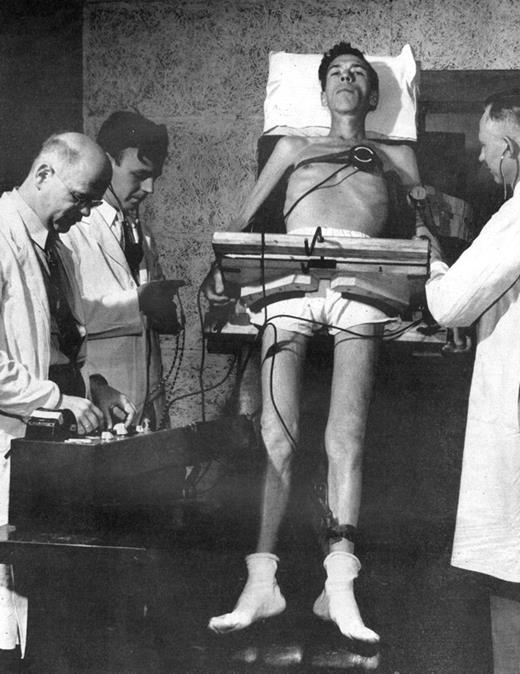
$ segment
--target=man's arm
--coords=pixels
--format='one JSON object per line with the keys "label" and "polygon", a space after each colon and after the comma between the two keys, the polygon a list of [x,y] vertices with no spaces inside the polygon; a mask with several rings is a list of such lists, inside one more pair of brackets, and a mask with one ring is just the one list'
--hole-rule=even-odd
{"label": "man's arm", "polygon": [[4,351],[0,350],[0,411],[7,414],[21,417],[29,415],[38,407],[47,407],[53,409],[58,407],[61,398],[58,386],[50,380],[42,380],[32,375],[23,364],[13,359]]}
{"label": "man's arm", "polygon": [[143,333],[144,327],[140,313],[138,293],[137,289],[122,290],[116,292],[95,295],[82,293],[82,300],[87,330],[89,338],[96,338],[132,335],[139,335]]}
{"label": "man's arm", "polygon": [[451,327],[462,327],[469,326],[518,280],[520,273],[520,224],[517,211],[518,203],[513,198],[503,205],[499,212],[493,216],[473,243],[450,268],[439,260],[432,262],[430,278],[426,285],[426,292],[429,309],[438,323]]}
{"label": "man's arm", "polygon": [[385,171],[392,170],[398,175],[404,187],[407,191],[421,183],[415,152],[409,145],[388,145],[380,144],[379,148],[383,156],[383,167]]}
{"label": "man's arm", "polygon": [[[3,236],[0,230],[0,412],[19,417],[29,416],[37,407],[57,408],[61,398],[58,386],[49,380],[35,376],[36,366],[32,369],[24,364],[23,359],[25,353],[29,350],[33,363],[41,362],[41,348],[49,348],[44,336],[38,330],[36,317],[26,316],[28,298],[26,297],[21,274],[11,240]],[[14,343],[13,348],[8,345]],[[39,344],[40,339],[44,344]]]}
{"label": "man's arm", "polygon": [[[288,167],[292,165],[294,158],[307,144],[306,139],[297,137],[282,137],[277,143],[255,184],[251,193],[240,210],[238,215],[232,222],[228,231],[242,231],[266,199],[282,177]],[[224,282],[218,264],[214,262],[202,285],[202,292],[210,303],[223,305],[228,303],[232,299],[225,294]]]}
{"label": "man's arm", "polygon": [[232,224],[231,231],[239,231],[245,228],[253,216],[267,198],[279,181],[289,166],[291,166],[295,157],[307,144],[307,139],[298,137],[282,137],[277,143],[255,184],[250,195],[246,200],[237,217]]}
{"label": "man's arm", "polygon": [[413,149],[406,145],[380,145],[383,162],[383,167],[389,199],[389,209],[385,235],[394,238],[410,238],[419,234],[416,230],[417,226],[422,224],[423,219],[422,214],[424,210],[420,208],[420,204],[409,196],[416,189],[422,189],[415,153]]}
{"label": "man's arm", "polygon": [[112,261],[114,268],[110,266],[96,239],[89,234],[88,226],[82,222],[72,228],[67,234],[61,235],[61,240],[65,245],[70,261],[72,273],[79,287],[86,328],[90,338],[111,337],[142,334],[144,329],[142,318],[140,314],[137,288],[124,286],[117,276],[118,262]]}
{"label": "man's arm", "polygon": [[22,418],[27,417],[40,407],[51,409],[70,409],[75,416],[80,434],[91,432],[103,423],[103,414],[91,401],[75,396],[61,395],[59,388],[55,383],[47,379],[40,379],[32,375],[23,364],[9,357],[5,351],[0,351],[0,412],[12,416]]}
{"label": "man's arm", "polygon": [[[80,230],[71,232],[63,239],[71,255],[80,289],[83,311],[89,339],[102,339],[108,337],[137,336],[143,334],[145,326],[141,315],[141,311],[155,321],[155,325],[162,333],[175,334],[181,329],[176,317],[175,305],[173,301],[178,288],[185,283],[174,280],[152,280],[136,288],[123,288],[112,273],[104,256],[100,255],[98,242],[87,239]],[[162,274],[158,265],[154,271],[157,275]],[[100,275],[105,282],[99,282]],[[143,302],[143,294],[147,298]]]}

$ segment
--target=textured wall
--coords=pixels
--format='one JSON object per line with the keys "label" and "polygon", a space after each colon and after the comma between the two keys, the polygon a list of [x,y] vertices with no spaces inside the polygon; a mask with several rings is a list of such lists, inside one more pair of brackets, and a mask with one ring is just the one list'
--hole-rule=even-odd
{"label": "textured wall", "polygon": [[[520,5],[514,0],[218,0],[202,2],[85,0],[84,32],[84,112],[86,132],[96,132],[102,120],[113,110],[133,107],[158,122],[167,123],[172,147],[155,195],[146,204],[143,215],[152,223],[166,274],[188,280],[191,286],[184,292],[188,326],[184,359],[175,390],[177,396],[196,390],[200,354],[200,331],[196,308],[196,292],[211,259],[211,232],[224,228],[254,180],[256,140],[262,129],[262,108],[269,50],[320,52],[342,38],[372,54],[397,54],[404,43],[409,41],[424,69],[482,69],[517,68],[520,61]],[[185,398],[172,408],[173,423],[182,424],[200,419],[200,400],[198,396]],[[227,357],[210,355],[206,359],[205,381],[208,386],[219,381],[228,366]],[[208,394],[208,413],[211,417],[225,404],[231,381]],[[165,343],[166,366],[170,358],[171,344]]]}

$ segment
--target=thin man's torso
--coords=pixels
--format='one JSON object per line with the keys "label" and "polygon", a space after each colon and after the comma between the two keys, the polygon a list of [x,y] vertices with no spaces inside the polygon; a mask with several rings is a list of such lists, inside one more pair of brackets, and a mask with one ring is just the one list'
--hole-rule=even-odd
{"label": "thin man's torso", "polygon": [[[388,215],[388,192],[382,171],[377,170],[373,173],[357,170],[352,166],[346,166],[328,180],[324,180],[340,168],[342,164],[323,162],[309,162],[293,171],[289,177],[284,212],[285,214],[306,191],[311,190],[294,208],[286,220],[286,231],[289,233],[297,228],[306,227],[315,228],[319,226],[333,228],[352,230],[376,237],[381,234]],[[309,138],[305,146],[296,155],[293,164],[295,168],[303,160],[349,149],[360,144],[371,147],[385,164],[386,157],[374,142],[353,142],[333,137]],[[325,181],[321,186],[313,190],[321,181]]]}

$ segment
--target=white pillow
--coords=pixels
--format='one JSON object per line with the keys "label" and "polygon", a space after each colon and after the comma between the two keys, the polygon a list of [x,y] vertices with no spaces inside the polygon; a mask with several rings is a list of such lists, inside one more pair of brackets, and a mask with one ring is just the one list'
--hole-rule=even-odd
{"label": "white pillow", "polygon": [[[322,54],[295,54],[284,52],[269,52],[269,73],[264,106],[264,133],[326,135],[330,127],[330,115],[328,109],[321,104],[321,87],[318,77],[318,69],[322,58]],[[416,85],[417,67],[410,45],[405,45],[399,55],[394,57],[366,56],[367,61],[373,66],[379,77],[379,102],[376,110],[368,114],[366,122],[367,135],[373,138],[382,137],[391,139],[416,140]],[[277,127],[290,127],[283,130]]]}

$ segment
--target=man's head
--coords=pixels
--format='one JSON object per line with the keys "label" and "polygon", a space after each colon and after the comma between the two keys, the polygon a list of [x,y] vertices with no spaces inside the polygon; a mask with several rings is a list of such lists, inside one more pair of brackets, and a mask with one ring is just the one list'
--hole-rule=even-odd
{"label": "man's head", "polygon": [[58,232],[66,232],[99,202],[111,179],[111,167],[105,153],[93,140],[82,134],[73,132],[66,132],[53,135],[46,140],[33,163],[29,174],[20,189],[29,204],[38,215],[44,224]]}
{"label": "man's head", "polygon": [[519,177],[520,127],[520,90],[512,90],[491,95],[484,103],[485,109],[480,121],[479,130],[479,140],[481,147],[479,160],[487,165],[495,181],[500,184],[505,183],[514,187]]}
{"label": "man's head", "polygon": [[368,62],[361,51],[342,41],[334,46],[324,54],[318,72],[322,90],[322,102],[329,107],[337,105],[349,108],[358,109],[366,113],[376,108],[378,99],[379,83],[377,74],[373,68]]}
{"label": "man's head", "polygon": [[114,113],[103,123],[98,134],[97,141],[110,157],[113,172],[111,188],[106,195],[107,200],[115,207],[121,208],[125,211],[134,211],[147,195],[153,193],[155,179],[161,174],[168,147],[168,137],[166,127],[155,123],[135,112],[118,111]]}

